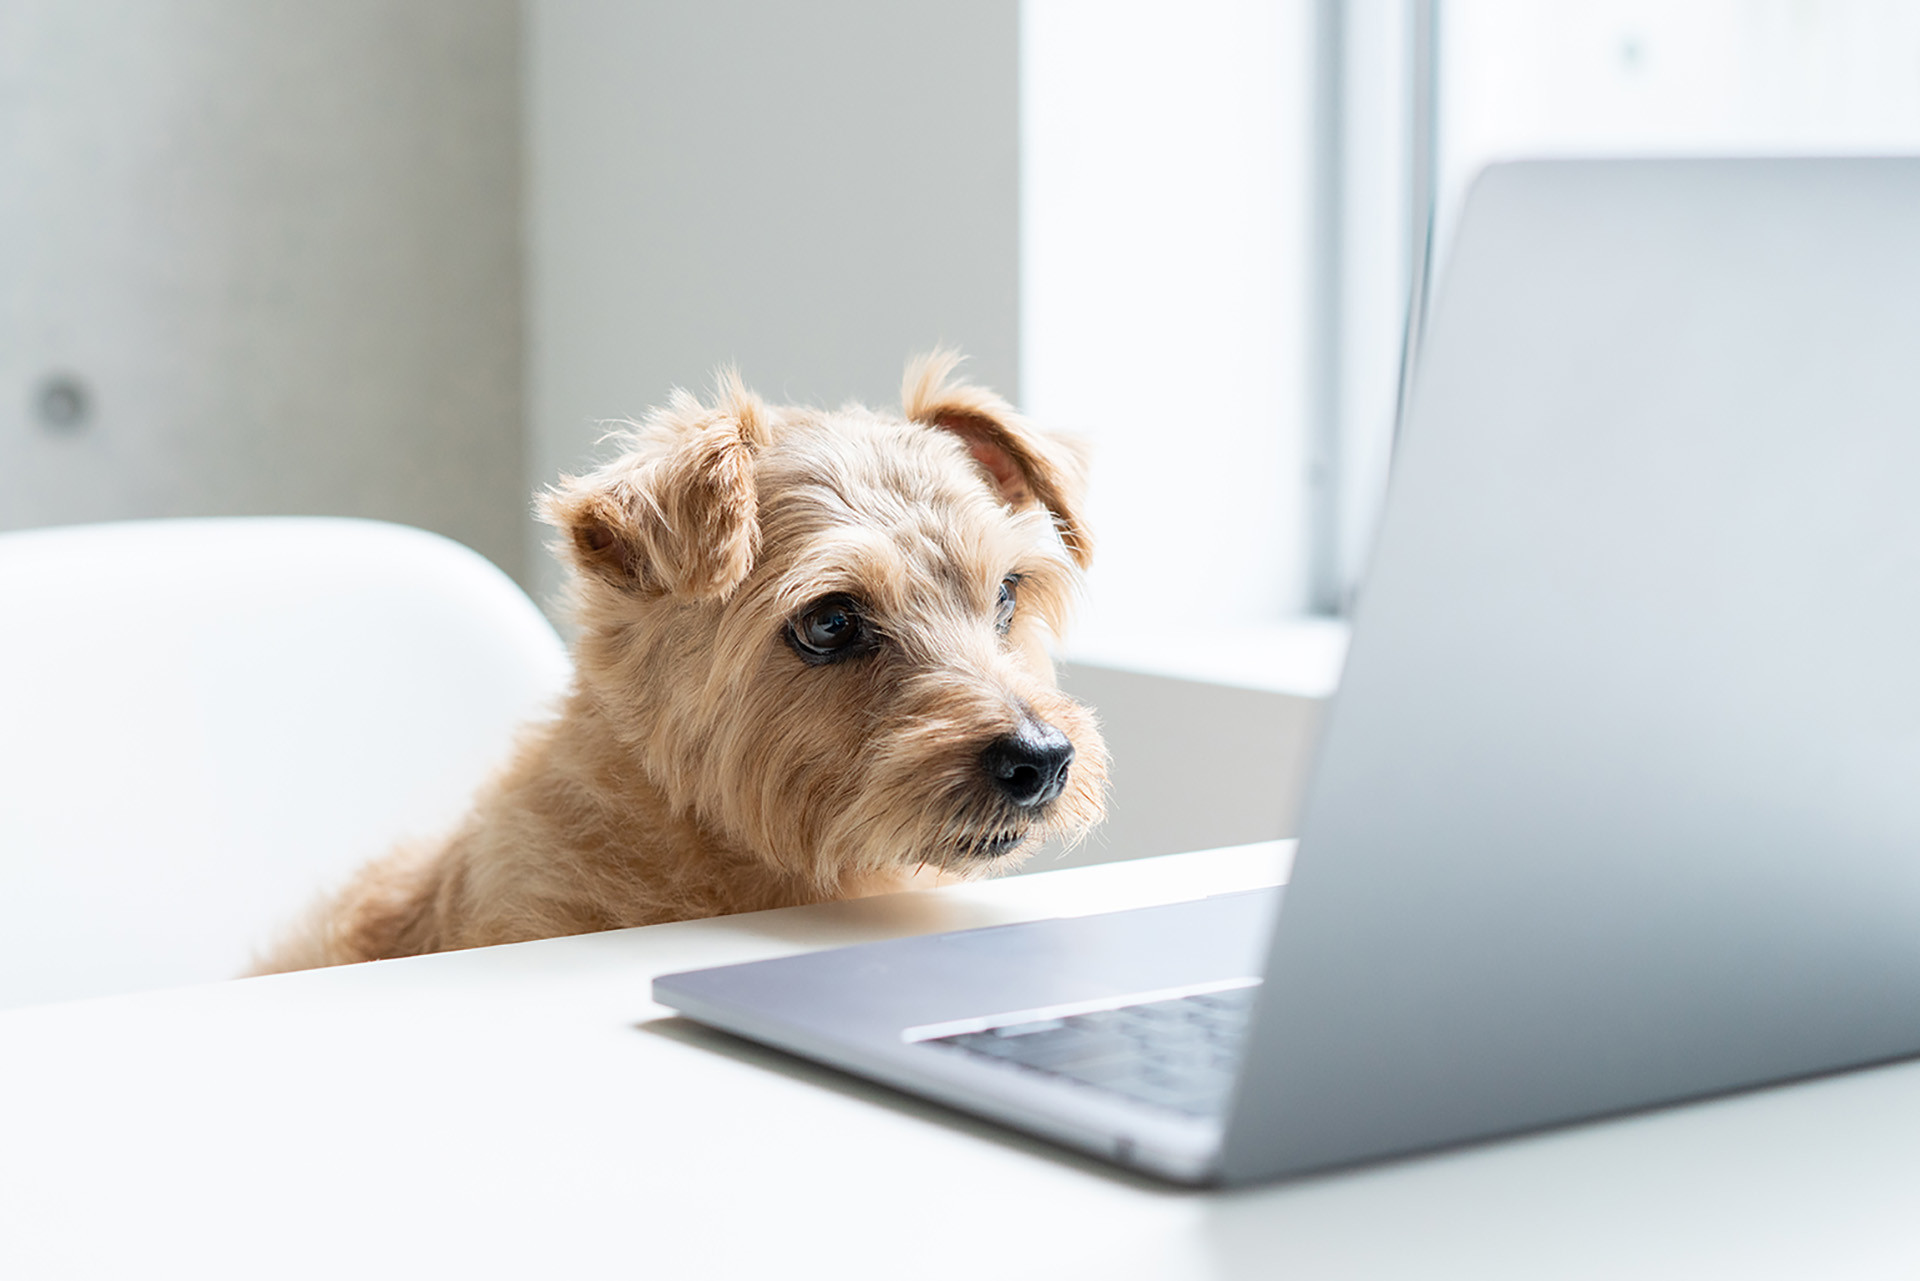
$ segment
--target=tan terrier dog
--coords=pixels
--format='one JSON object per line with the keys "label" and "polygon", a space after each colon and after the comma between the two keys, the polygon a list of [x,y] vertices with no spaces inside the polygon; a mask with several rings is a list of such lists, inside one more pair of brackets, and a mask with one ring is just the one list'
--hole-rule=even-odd
{"label": "tan terrier dog", "polygon": [[1080,514],[1084,467],[1077,449],[1031,428],[997,395],[952,379],[958,357],[940,352],[908,367],[899,418],[852,406],[833,412],[767,405],[727,374],[711,407],[680,391],[625,437],[622,456],[545,494],[541,507],[572,570],[575,681],[557,718],[527,731],[512,762],[445,843],[399,851],[365,868],[260,969],[285,970],[540,938],[871,894],[904,887],[923,869],[961,879],[1005,868],[1050,835],[1080,836],[1102,816],[1106,753],[1091,715],[1055,688],[1047,643],[1061,632],[1091,548]]}

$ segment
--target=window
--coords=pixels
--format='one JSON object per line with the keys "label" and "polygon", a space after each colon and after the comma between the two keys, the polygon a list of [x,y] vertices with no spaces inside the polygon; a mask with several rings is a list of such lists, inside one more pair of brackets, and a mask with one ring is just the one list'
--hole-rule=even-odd
{"label": "window", "polygon": [[1097,651],[1137,661],[1154,649],[1195,643],[1270,655],[1249,637],[1301,634],[1286,620],[1343,613],[1363,568],[1388,469],[1409,294],[1444,251],[1470,178],[1489,161],[1525,156],[1920,152],[1920,5],[1906,0],[1581,0],[1374,0],[1370,3],[1209,0],[1181,6],[1089,0],[1025,0],[1022,17],[1022,383],[1025,402],[1040,421],[1085,431],[1097,446],[1093,518],[1103,543],[1085,626]]}
{"label": "window", "polygon": [[1542,5],[1524,0],[1444,0],[1440,43],[1441,202],[1443,227],[1473,174],[1489,161],[1516,156],[1573,155],[1900,153],[1920,151],[1920,7],[1909,0],[1692,0],[1684,5],[1642,0],[1585,0],[1577,5]]}

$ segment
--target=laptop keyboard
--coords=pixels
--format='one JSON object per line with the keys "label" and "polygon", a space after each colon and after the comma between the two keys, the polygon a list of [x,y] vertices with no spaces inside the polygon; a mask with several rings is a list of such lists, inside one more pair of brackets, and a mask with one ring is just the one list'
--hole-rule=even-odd
{"label": "laptop keyboard", "polygon": [[1137,1101],[1195,1116],[1224,1115],[1257,988],[1253,985],[1049,1018],[1041,1018],[928,1039],[920,1043],[955,1049],[1121,1094]]}

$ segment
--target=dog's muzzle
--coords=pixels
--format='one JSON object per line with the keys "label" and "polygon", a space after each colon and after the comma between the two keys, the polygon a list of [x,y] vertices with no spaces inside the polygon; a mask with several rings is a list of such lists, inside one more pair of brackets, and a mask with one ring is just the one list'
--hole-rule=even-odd
{"label": "dog's muzzle", "polygon": [[1028,719],[1012,734],[993,741],[982,754],[981,762],[990,782],[1005,800],[1022,809],[1037,809],[1050,803],[1063,792],[1075,752],[1072,744],[1060,730],[1050,724]]}

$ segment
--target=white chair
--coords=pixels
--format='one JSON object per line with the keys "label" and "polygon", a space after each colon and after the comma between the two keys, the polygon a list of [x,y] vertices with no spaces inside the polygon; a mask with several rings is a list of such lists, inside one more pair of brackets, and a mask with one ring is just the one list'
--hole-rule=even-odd
{"label": "white chair", "polygon": [[147,521],[0,534],[0,1007],[235,976],[322,890],[405,836],[434,836],[460,817],[475,787],[506,759],[516,725],[553,704],[571,676],[564,648],[550,625],[509,578],[474,552],[429,532],[368,521],[314,517]]}

